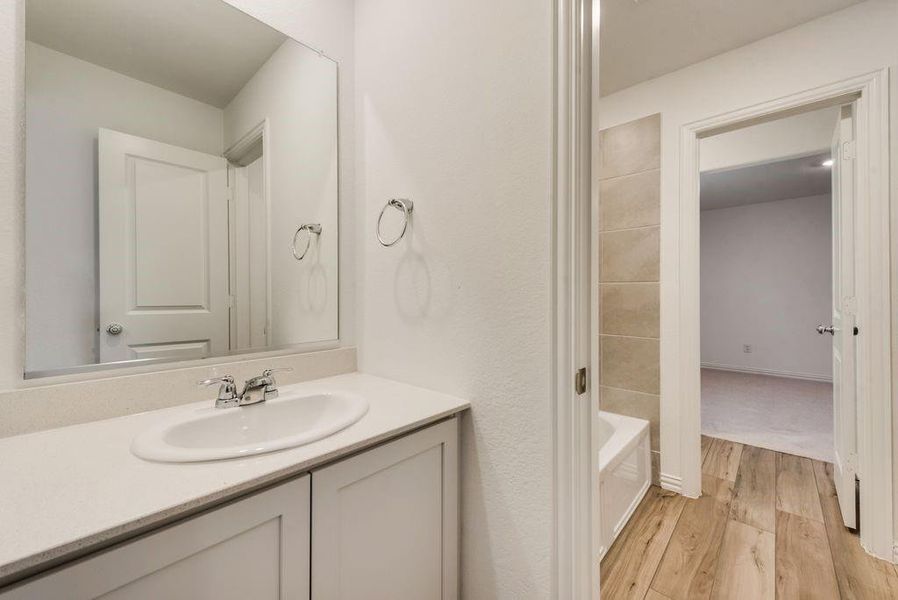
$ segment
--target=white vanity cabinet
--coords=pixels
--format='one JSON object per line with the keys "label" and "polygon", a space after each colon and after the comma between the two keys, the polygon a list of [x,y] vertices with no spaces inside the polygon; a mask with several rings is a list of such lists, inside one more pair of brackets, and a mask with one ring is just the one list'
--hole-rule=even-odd
{"label": "white vanity cabinet", "polygon": [[299,478],[92,556],[1,594],[1,600],[82,600],[100,598],[107,600],[190,600],[305,599],[309,598],[310,500],[310,475]]}
{"label": "white vanity cabinet", "polygon": [[312,472],[312,600],[451,600],[457,598],[458,522],[458,471],[457,422],[453,419]]}
{"label": "white vanity cabinet", "polygon": [[108,600],[309,600],[457,600],[458,516],[458,442],[457,419],[450,419],[318,468],[305,475],[97,553],[1,592],[0,600],[83,600],[97,598]]}

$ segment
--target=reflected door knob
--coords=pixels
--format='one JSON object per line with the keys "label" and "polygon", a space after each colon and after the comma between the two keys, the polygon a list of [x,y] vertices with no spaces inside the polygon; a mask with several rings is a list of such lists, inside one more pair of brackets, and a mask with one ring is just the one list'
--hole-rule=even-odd
{"label": "reflected door knob", "polygon": [[835,329],[832,325],[828,326],[818,325],[816,329],[818,334],[822,335],[828,333],[834,336]]}
{"label": "reflected door knob", "polygon": [[118,335],[122,333],[124,328],[121,324],[117,323],[111,323],[106,327],[106,332],[111,335]]}

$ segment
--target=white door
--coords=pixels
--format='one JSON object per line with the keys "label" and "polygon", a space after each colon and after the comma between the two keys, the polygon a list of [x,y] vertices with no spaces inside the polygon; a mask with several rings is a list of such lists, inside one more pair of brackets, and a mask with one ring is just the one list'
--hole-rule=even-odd
{"label": "white door", "polygon": [[308,600],[310,591],[310,476],[305,476],[181,522],[107,551],[95,554],[0,594],[0,600],[28,600],[47,599],[86,600],[99,598],[109,600]]}
{"label": "white door", "polygon": [[99,130],[99,192],[100,358],[102,362],[161,357],[198,358],[225,352],[229,349],[229,319],[227,165],[224,158],[109,130]]}
{"label": "white door", "polygon": [[857,471],[856,344],[854,329],[856,322],[854,262],[854,192],[855,188],[854,131],[851,106],[844,106],[835,129],[832,146],[832,166],[833,290],[832,328],[834,427],[834,473],[835,485],[845,526],[852,528],[857,527],[855,478]]}

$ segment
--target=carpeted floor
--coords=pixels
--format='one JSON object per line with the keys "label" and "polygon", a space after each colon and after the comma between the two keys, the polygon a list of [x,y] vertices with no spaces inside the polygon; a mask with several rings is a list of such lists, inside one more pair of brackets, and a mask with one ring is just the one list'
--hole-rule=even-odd
{"label": "carpeted floor", "polygon": [[833,454],[833,425],[832,384],[771,376],[702,369],[702,396],[701,403],[702,431],[704,435],[824,461],[831,462]]}

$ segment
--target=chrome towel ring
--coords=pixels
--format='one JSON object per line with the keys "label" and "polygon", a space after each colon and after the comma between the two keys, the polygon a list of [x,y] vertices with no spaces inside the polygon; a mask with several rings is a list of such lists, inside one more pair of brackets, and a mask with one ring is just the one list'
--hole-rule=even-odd
{"label": "chrome towel ring", "polygon": [[[313,235],[320,236],[322,229],[321,224],[303,224],[298,228],[294,234],[293,239],[291,244],[291,248],[294,258],[299,261],[303,260],[310,249],[312,237]],[[302,231],[307,231],[307,237],[305,246],[301,253],[297,253],[297,238]]]}
{"label": "chrome towel ring", "polygon": [[[407,230],[413,209],[413,201],[406,199],[390,199],[381,211],[377,221],[376,232],[377,238],[381,245],[385,247],[389,247],[395,244],[404,237]],[[401,232],[394,240],[388,242],[383,237],[381,233],[381,223],[384,216],[385,212],[388,207],[392,207],[402,211],[404,216],[404,220]]]}

